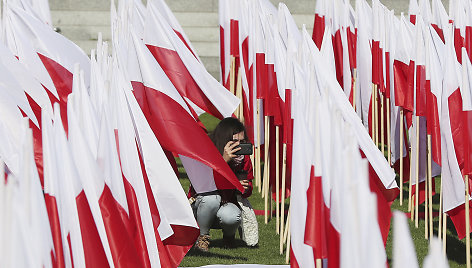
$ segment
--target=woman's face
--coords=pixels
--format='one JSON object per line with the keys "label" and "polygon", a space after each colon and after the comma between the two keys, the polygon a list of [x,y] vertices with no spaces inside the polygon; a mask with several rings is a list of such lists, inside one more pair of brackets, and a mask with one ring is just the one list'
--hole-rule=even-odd
{"label": "woman's face", "polygon": [[244,142],[245,140],[245,138],[244,131],[242,131],[233,135],[233,141],[235,142],[239,141],[240,142]]}

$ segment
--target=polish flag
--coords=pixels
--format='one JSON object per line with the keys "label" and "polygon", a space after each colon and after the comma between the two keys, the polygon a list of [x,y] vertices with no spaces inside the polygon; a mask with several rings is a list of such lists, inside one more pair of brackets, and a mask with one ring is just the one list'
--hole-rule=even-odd
{"label": "polish flag", "polygon": [[[116,139],[124,185],[127,200],[129,217],[129,225],[130,233],[133,234],[134,245],[138,251],[139,257],[143,267],[161,267],[160,257],[161,257],[158,245],[159,238],[155,238],[159,233],[154,228],[153,219],[155,219],[151,213],[151,200],[148,198],[146,185],[142,170],[142,161],[138,151],[135,131],[132,127],[134,118],[129,110],[127,101],[124,90],[132,90],[131,83],[125,80],[124,76],[118,75],[112,81],[112,87],[117,89],[115,97],[110,100],[114,105],[117,123],[116,135]],[[123,71],[114,63],[114,73],[119,74]]]}
{"label": "polish flag", "polygon": [[465,137],[467,141],[467,146],[464,166],[463,170],[463,174],[472,175],[472,120],[472,65],[470,61],[465,48],[462,48],[463,58],[462,73],[462,77],[461,92],[463,104],[463,110],[465,114],[465,127],[466,131]]}
{"label": "polish flag", "polygon": [[461,171],[461,165],[463,165],[465,144],[463,144],[465,140],[463,136],[465,127],[463,124],[462,98],[460,93],[460,67],[455,56],[454,39],[453,29],[450,28],[445,31],[446,41],[446,51],[443,88],[441,103],[441,113],[440,117],[441,129],[441,145],[442,163],[443,195],[444,209],[451,218],[456,228],[459,239],[465,238],[465,219],[464,194],[465,186]]}
{"label": "polish flag", "polygon": [[192,52],[179,37],[168,22],[164,20],[165,15],[161,13],[156,2],[152,1],[148,5],[147,13],[144,32],[144,42],[182,97],[192,106],[197,106],[199,110],[205,111],[220,119],[231,116],[239,104],[238,98],[225,89],[221,84],[208,73],[203,65],[192,54]]}
{"label": "polish flag", "polygon": [[[154,200],[154,205],[150,205],[151,214],[159,219],[154,225],[159,235],[162,245],[158,242],[160,261],[163,266],[177,267],[187,252],[193,245],[199,234],[199,229],[185,193],[182,188],[178,179],[167,161],[164,153],[155,135],[146,120],[144,113],[142,112],[138,103],[130,91],[126,92],[130,111],[134,120],[137,141],[142,161],[144,179],[148,187],[147,194],[150,201]],[[195,161],[195,160],[182,156],[180,156],[183,161]]]}
{"label": "polish flag", "polygon": [[78,172],[73,160],[60,115],[59,104],[56,104],[54,108],[55,112],[54,117],[54,126],[51,119],[43,111],[42,123],[43,151],[44,155],[45,175],[45,192],[56,199],[60,225],[65,264],[66,267],[80,267],[98,265],[104,267],[109,267],[110,265],[106,255],[86,197],[79,176]]}
{"label": "polish flag", "polygon": [[316,45],[317,45],[318,49],[321,49],[321,46],[325,30],[326,20],[326,11],[327,1],[323,0],[321,0],[316,2],[315,13],[315,18],[312,38]]}
{"label": "polish flag", "polygon": [[409,3],[409,9],[408,13],[409,15],[409,19],[412,24],[416,24],[416,17],[420,12],[420,8],[419,8],[417,0],[410,0]]}
{"label": "polish flag", "polygon": [[449,18],[444,6],[440,0],[432,0],[432,12],[431,25],[435,30],[440,37],[444,44],[445,39],[444,38],[444,30],[447,26],[449,23]]}
{"label": "polish flag", "polygon": [[[141,40],[132,33],[132,43],[129,52],[133,53],[138,65],[128,65],[128,73],[133,86],[133,92],[143,112],[159,142],[164,149],[180,155],[190,179],[197,193],[206,192],[218,189],[237,189],[243,192],[242,186],[207,135],[197,124],[184,100],[177,91]],[[191,140],[187,133],[192,133]]]}
{"label": "polish flag", "polygon": [[[164,0],[157,0],[149,2],[153,4],[153,5],[159,12],[159,13],[162,17],[172,28],[174,32],[175,32],[185,45],[192,53],[196,59],[200,62],[202,62],[201,61],[196,51],[193,47],[189,39],[181,26],[171,10],[167,5]],[[138,1],[140,0],[135,0]]]}
{"label": "polish flag", "polygon": [[13,5],[8,5],[5,11],[5,33],[8,46],[33,76],[45,87],[52,104],[57,101],[60,105],[64,124],[67,133],[67,97],[72,91],[72,74],[75,64],[79,63],[85,74],[85,81],[87,88],[89,84],[90,61],[86,54],[75,44],[60,34],[55,32],[48,26],[41,22],[37,19],[20,8]]}

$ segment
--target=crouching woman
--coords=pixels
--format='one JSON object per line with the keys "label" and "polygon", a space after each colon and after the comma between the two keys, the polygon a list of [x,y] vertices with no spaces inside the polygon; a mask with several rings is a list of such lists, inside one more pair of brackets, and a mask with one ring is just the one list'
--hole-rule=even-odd
{"label": "crouching woman", "polygon": [[[244,126],[238,119],[232,118],[224,118],[217,126],[210,136],[211,139],[244,188],[244,192],[242,193],[235,189],[229,190],[220,190],[204,193],[196,194],[192,207],[198,224],[200,228],[200,234],[195,245],[198,250],[204,251],[208,251],[210,240],[210,228],[222,229],[224,246],[228,248],[234,247],[235,234],[242,222],[242,209],[246,210],[249,203],[246,198],[250,196],[253,188],[252,184],[253,176],[252,166],[249,155],[238,155],[235,153],[241,149],[238,145],[247,141],[247,134]],[[255,227],[256,237],[257,235],[257,222],[254,215]]]}

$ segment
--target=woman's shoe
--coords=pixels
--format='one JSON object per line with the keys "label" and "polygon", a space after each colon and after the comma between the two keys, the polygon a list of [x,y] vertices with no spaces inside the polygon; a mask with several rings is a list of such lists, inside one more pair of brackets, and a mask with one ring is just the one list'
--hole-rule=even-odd
{"label": "woman's shoe", "polygon": [[197,249],[204,252],[208,252],[209,248],[210,240],[210,235],[200,235],[197,239],[196,243],[195,244],[196,249]]}

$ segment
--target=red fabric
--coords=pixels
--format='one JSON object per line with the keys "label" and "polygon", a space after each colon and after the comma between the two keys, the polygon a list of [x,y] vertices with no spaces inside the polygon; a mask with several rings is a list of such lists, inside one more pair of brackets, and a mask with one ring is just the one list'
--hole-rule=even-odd
{"label": "red fabric", "polygon": [[417,65],[416,68],[416,115],[419,116],[426,116],[427,112],[426,105],[426,70],[424,65]]}
{"label": "red fabric", "polygon": [[235,57],[239,57],[240,56],[239,45],[239,21],[232,19],[230,21],[230,55]]}
{"label": "red fabric", "polygon": [[[375,172],[375,171],[369,162],[369,183],[371,191],[376,194],[377,198],[378,222],[379,226],[383,239],[385,245],[387,240],[390,227],[391,211],[391,204],[397,197],[399,193],[399,188],[386,189],[382,182]],[[361,151],[362,158],[365,158],[365,154]]]}
{"label": "red fabric", "polygon": [[466,154],[466,150],[468,145],[466,137],[467,131],[467,114],[462,111],[462,98],[461,93],[458,87],[448,98],[450,122],[454,147],[456,153],[456,157],[460,168],[463,169],[465,161]]}
{"label": "red fabric", "polygon": [[427,107],[427,131],[428,135],[431,135],[432,151],[432,159],[436,164],[441,165],[441,139],[439,118],[438,109],[438,104],[437,98],[431,91],[431,85],[429,79],[426,83]]}
{"label": "red fabric", "polygon": [[194,228],[184,229],[187,231],[185,235],[179,232],[179,228],[175,226],[171,225],[174,232],[173,236],[178,236],[178,238],[166,238],[173,242],[166,244],[161,240],[158,230],[161,221],[159,212],[154,198],[141,155],[140,153],[139,156],[147,197],[149,201],[150,210],[154,227],[154,231],[158,248],[160,261],[162,267],[170,267],[175,268],[179,265],[183,258],[196,240],[199,234],[198,229]]}
{"label": "red fabric", "polygon": [[[391,69],[390,62],[390,52],[385,52],[385,57],[386,63],[385,61],[386,69],[386,76],[385,81],[386,79],[385,97],[390,99],[391,93],[390,95],[391,89],[391,82],[390,67]],[[390,105],[390,103],[387,103],[387,105]]]}
{"label": "red fabric", "polygon": [[405,92],[405,96],[404,109],[408,110],[412,112],[414,111],[415,104],[414,101],[414,96],[415,92],[414,88],[415,70],[415,62],[411,61],[410,62],[408,72],[407,87]]}
{"label": "red fabric", "polygon": [[464,45],[464,37],[461,36],[460,29],[456,28],[454,30],[454,45],[457,58],[460,64],[462,64],[462,48]]}
{"label": "red fabric", "polygon": [[67,238],[67,242],[69,246],[69,253],[70,255],[72,268],[74,268],[74,263],[72,251],[71,241],[70,237],[70,233],[68,233]]}
{"label": "red fabric", "polygon": [[472,26],[466,26],[466,30],[465,32],[466,34],[464,42],[464,47],[465,47],[470,60],[472,61]]}
{"label": "red fabric", "polygon": [[[465,209],[465,204],[463,204],[459,206],[447,212],[447,213],[450,217],[455,227],[458,237],[460,240],[466,237],[466,225],[465,218],[466,220]],[[472,213],[469,213],[470,222],[472,222]],[[471,207],[470,200],[469,202],[469,208]],[[468,229],[472,231],[472,228]]]}
{"label": "red fabric", "polygon": [[324,201],[323,203],[325,214],[325,225],[327,229],[327,235],[328,257],[328,268],[339,268],[340,266],[340,235],[331,223],[330,218],[330,209],[325,206]]}
{"label": "red fabric", "polygon": [[267,74],[265,60],[265,54],[263,53],[257,53],[256,56],[256,71],[257,91],[256,98],[258,99],[262,99],[266,98],[267,91],[266,82],[266,78]]}
{"label": "red fabric", "polygon": [[292,159],[293,143],[293,126],[294,122],[291,116],[292,92],[290,89],[286,89],[285,94],[285,114],[283,136],[283,143],[286,144],[287,149],[286,154],[286,175],[285,182],[286,188],[285,186],[286,195],[284,195],[288,198],[290,194],[291,184]]}
{"label": "red fabric", "polygon": [[321,49],[322,42],[325,29],[325,17],[315,13],[315,17],[314,24],[313,34],[312,38],[319,50],[320,49]]}
{"label": "red fabric", "polygon": [[54,267],[61,268],[65,267],[64,255],[62,241],[61,230],[59,216],[58,209],[55,197],[45,192],[44,197],[49,219],[51,231],[54,247],[55,256],[54,261]]}
{"label": "red fabric", "polygon": [[274,124],[279,126],[283,126],[284,104],[281,98],[278,91],[277,78],[276,73],[274,69],[274,64],[268,64],[268,90],[267,109],[269,109],[268,114],[274,118]]}
{"label": "red fabric", "polygon": [[[210,167],[214,170],[222,175],[224,179],[215,179],[215,183],[218,189],[236,189],[243,191],[242,186],[207,135],[198,125],[195,121],[181,105],[165,94],[159,91],[145,86],[139,82],[132,82],[134,95],[153,131],[163,148],[172,152],[192,158]],[[193,133],[190,138],[187,133]]]}
{"label": "red fabric", "polygon": [[43,158],[42,143],[42,139],[41,124],[42,126],[41,117],[41,108],[32,98],[29,94],[25,92],[28,102],[33,111],[33,112],[36,117],[39,125],[39,129],[30,119],[29,121],[29,125],[32,130],[33,138],[33,143],[34,157],[38,172],[42,188],[44,187]]}
{"label": "red fabric", "polygon": [[[424,181],[419,183],[419,193],[418,200],[419,204],[423,204],[426,198],[425,196],[427,193],[427,189],[425,189],[425,187],[426,183]],[[433,197],[436,193],[435,190],[435,180],[433,177],[432,182],[432,193]],[[412,191],[410,194],[412,197],[416,192],[416,185],[412,185]],[[416,198],[412,201],[415,202]]]}
{"label": "red fabric", "polygon": [[[58,102],[60,106],[60,111],[61,117],[66,134],[68,133],[67,112],[67,103],[68,95],[72,92],[72,88],[73,74],[65,68],[53,60],[39,53],[38,55],[49,74],[56,88],[59,98],[60,99],[55,98],[51,99],[51,103]],[[52,95],[49,90],[45,90],[51,98]]]}
{"label": "red fabric", "polygon": [[141,216],[137,199],[136,194],[133,188],[123,174],[123,181],[127,199],[129,214],[130,223],[128,231],[129,231],[133,238],[134,244],[138,252],[138,256],[142,265],[140,266],[148,268],[151,267],[146,243],[143,229],[142,225]]}
{"label": "red fabric", "polygon": [[404,107],[405,105],[405,101],[408,90],[408,72],[409,66],[401,61],[395,60],[393,65],[394,71],[394,75],[393,79],[394,79],[395,101],[395,105],[400,107]]}
{"label": "red fabric", "polygon": [[247,171],[247,178],[249,181],[249,187],[242,195],[242,197],[247,198],[251,196],[252,195],[253,187],[253,182],[252,182],[254,178],[253,169],[252,163],[250,159],[250,156],[246,155],[244,159],[243,166],[243,170]]}
{"label": "red fabric", "polygon": [[307,196],[307,214],[306,219],[304,243],[312,247],[313,249],[315,259],[322,259],[328,257],[327,234],[325,213],[321,177],[315,177],[314,168],[312,165],[310,175],[310,183],[306,194]]}
{"label": "red fabric", "polygon": [[445,40],[443,31],[440,27],[439,29],[439,26],[435,24],[431,24],[431,25],[435,30],[441,39],[444,44],[445,42]]}
{"label": "red fabric", "polygon": [[297,261],[294,253],[293,252],[293,247],[290,247],[290,267],[293,268],[298,268],[300,267]]}
{"label": "red fabric", "polygon": [[82,238],[85,260],[86,267],[109,267],[108,261],[101,241],[87,199],[83,190],[82,190],[80,194],[76,197],[76,201],[79,219],[80,223],[80,227]]}
{"label": "red fabric", "polygon": [[381,78],[383,70],[382,69],[381,60],[382,56],[380,46],[380,42],[378,41],[372,40],[372,83],[380,86],[381,84]]}
{"label": "red fabric", "polygon": [[191,49],[189,45],[186,41],[182,34],[176,30],[174,29],[173,29],[174,31],[180,39],[188,49],[195,57],[196,58],[198,59],[196,55],[195,55],[193,50]]}
{"label": "red fabric", "polygon": [[199,107],[208,113],[220,119],[224,119],[222,115],[204,93],[195,81],[184,64],[176,51],[168,49],[147,44],[147,47],[173,84],[181,96],[187,98]]}
{"label": "red fabric", "polygon": [[111,191],[107,185],[105,185],[102,193],[98,201],[103,218],[103,220],[115,267],[137,267],[142,265],[138,256],[138,251],[134,244],[127,227],[129,219],[126,212],[114,198]]}
{"label": "red fabric", "polygon": [[409,18],[410,16],[410,21],[412,24],[416,24],[416,15],[410,15]]}
{"label": "red fabric", "polygon": [[349,26],[348,28],[347,35],[348,47],[349,57],[350,67],[351,69],[355,69],[357,66],[357,60],[356,62],[357,56],[356,52],[357,46],[357,29],[354,29],[354,33],[352,32],[352,28],[351,30]]}
{"label": "red fabric", "polygon": [[472,111],[468,111],[466,112],[464,111],[467,124],[466,127],[466,135],[467,147],[464,161],[465,160],[463,172],[464,175],[469,175],[469,179],[472,179]]}
{"label": "red fabric", "polygon": [[341,34],[340,30],[337,30],[335,34],[332,38],[332,43],[334,55],[336,73],[336,77],[338,82],[341,87],[343,87],[343,47],[341,38]]}

